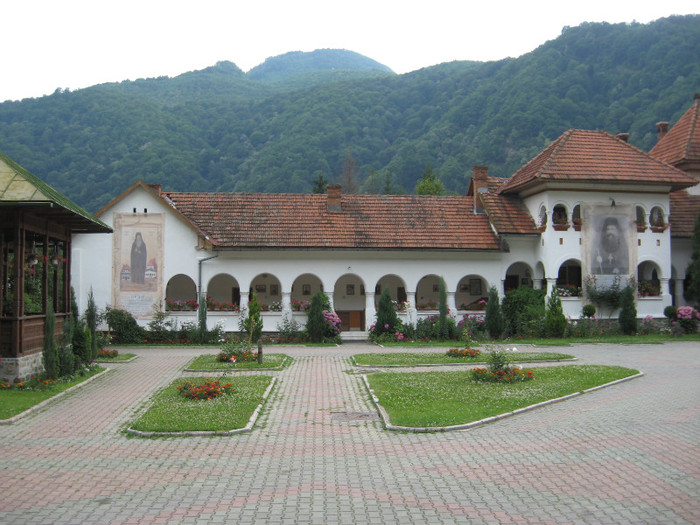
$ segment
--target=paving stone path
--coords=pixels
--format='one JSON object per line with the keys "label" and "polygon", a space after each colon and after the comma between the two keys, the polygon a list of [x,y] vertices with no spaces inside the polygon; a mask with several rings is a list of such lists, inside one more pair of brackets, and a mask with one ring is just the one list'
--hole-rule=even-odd
{"label": "paving stone path", "polygon": [[180,375],[182,367],[202,350],[182,349],[138,349],[139,358],[130,364],[114,365],[107,375],[11,425],[0,426],[0,524],[130,524],[333,523],[606,524],[700,524],[700,343],[676,343],[663,345],[583,345],[554,350],[575,354],[583,363],[620,365],[640,369],[644,377],[472,430],[433,434],[384,432],[358,376],[347,359],[351,353],[376,351],[376,347],[354,344],[332,349],[292,348],[274,349],[295,356],[294,364],[282,371],[267,372],[279,381],[253,432],[231,436],[144,439],[127,437],[121,432],[156,391]]}

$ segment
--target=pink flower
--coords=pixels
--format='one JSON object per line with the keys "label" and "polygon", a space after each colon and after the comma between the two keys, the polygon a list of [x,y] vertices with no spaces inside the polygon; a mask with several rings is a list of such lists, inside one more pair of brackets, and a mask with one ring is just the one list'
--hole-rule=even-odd
{"label": "pink flower", "polygon": [[235,356],[231,356],[230,360],[231,362],[235,362],[236,361],[236,357]]}

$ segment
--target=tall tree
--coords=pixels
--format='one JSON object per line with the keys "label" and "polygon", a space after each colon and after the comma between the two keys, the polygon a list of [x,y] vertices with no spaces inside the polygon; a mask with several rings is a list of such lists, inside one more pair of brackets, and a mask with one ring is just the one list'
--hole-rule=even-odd
{"label": "tall tree", "polygon": [[316,178],[312,180],[313,187],[312,188],[312,193],[317,194],[322,194],[326,193],[326,189],[328,181],[320,170],[317,174]]}
{"label": "tall tree", "polygon": [[357,166],[357,161],[353,155],[350,148],[348,148],[347,154],[342,166],[341,179],[341,183],[344,192],[350,194],[357,193],[359,186],[359,172]]}
{"label": "tall tree", "polygon": [[434,173],[430,164],[427,164],[422,176],[416,185],[415,192],[418,195],[443,195],[445,190],[443,185],[436,174]]}
{"label": "tall tree", "polygon": [[690,301],[694,301],[696,304],[700,303],[700,213],[696,220],[692,241],[692,246],[691,261],[686,270],[686,277],[688,280],[688,285],[685,291],[685,298]]}

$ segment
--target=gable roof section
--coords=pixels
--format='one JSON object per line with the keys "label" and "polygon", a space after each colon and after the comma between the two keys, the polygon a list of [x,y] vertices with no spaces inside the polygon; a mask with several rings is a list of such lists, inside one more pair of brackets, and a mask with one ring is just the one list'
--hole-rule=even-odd
{"label": "gable roof section", "polygon": [[329,211],[327,194],[172,193],[166,192],[163,196],[171,201],[174,208],[209,236],[215,249],[307,249],[446,250],[499,250],[500,244],[485,216],[472,213],[472,198],[407,195],[342,195],[341,212]]}
{"label": "gable roof section", "polygon": [[500,188],[499,193],[517,193],[550,183],[576,187],[581,183],[599,183],[636,186],[645,185],[669,187],[673,190],[678,190],[694,185],[696,181],[689,175],[673,167],[654,158],[624,141],[604,131],[572,129],[564,133],[551,144],[519,170]]}
{"label": "gable roof section", "polygon": [[0,152],[0,201],[7,204],[28,207],[33,206],[52,209],[51,215],[58,221],[69,226],[74,233],[111,233],[111,228],[53,188],[5,155]]}
{"label": "gable roof section", "polygon": [[520,198],[515,195],[506,195],[498,193],[499,188],[505,183],[505,179],[497,177],[489,177],[488,182],[489,192],[485,193],[480,193],[479,196],[489,219],[498,234],[530,234],[534,235],[540,233],[532,217]]}
{"label": "gable roof section", "polygon": [[691,195],[684,191],[679,191],[670,193],[670,211],[669,222],[671,222],[671,233],[672,237],[692,237],[696,221],[700,212],[700,195]]}
{"label": "gable roof section", "polygon": [[649,152],[652,157],[677,167],[689,163],[696,164],[700,163],[700,98],[696,95],[695,102],[676,123],[658,142]]}
{"label": "gable roof section", "polygon": [[135,191],[141,189],[156,199],[161,201],[168,207],[172,209],[175,216],[182,221],[199,236],[206,238],[207,234],[203,231],[187,217],[186,217],[174,207],[172,202],[165,198],[161,190],[161,185],[155,184],[148,184],[139,180],[116,197],[100,209],[96,214],[100,217],[109,210]]}

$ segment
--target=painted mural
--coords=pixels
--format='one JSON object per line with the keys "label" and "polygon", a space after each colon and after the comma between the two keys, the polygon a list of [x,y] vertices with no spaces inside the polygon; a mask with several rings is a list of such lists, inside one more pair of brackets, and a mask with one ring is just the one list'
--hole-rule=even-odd
{"label": "painted mural", "polygon": [[153,307],[162,298],[163,280],[162,275],[164,214],[124,214],[118,213],[114,215],[112,300],[114,307],[128,310],[138,319],[152,317]]}
{"label": "painted mural", "polygon": [[582,205],[582,212],[584,218],[582,231],[583,275],[594,277],[599,286],[613,284],[616,280],[620,280],[622,284],[626,284],[627,279],[636,274],[636,226],[634,222],[636,216],[634,206],[630,205],[615,205],[613,200],[611,204],[605,205],[594,204]]}

